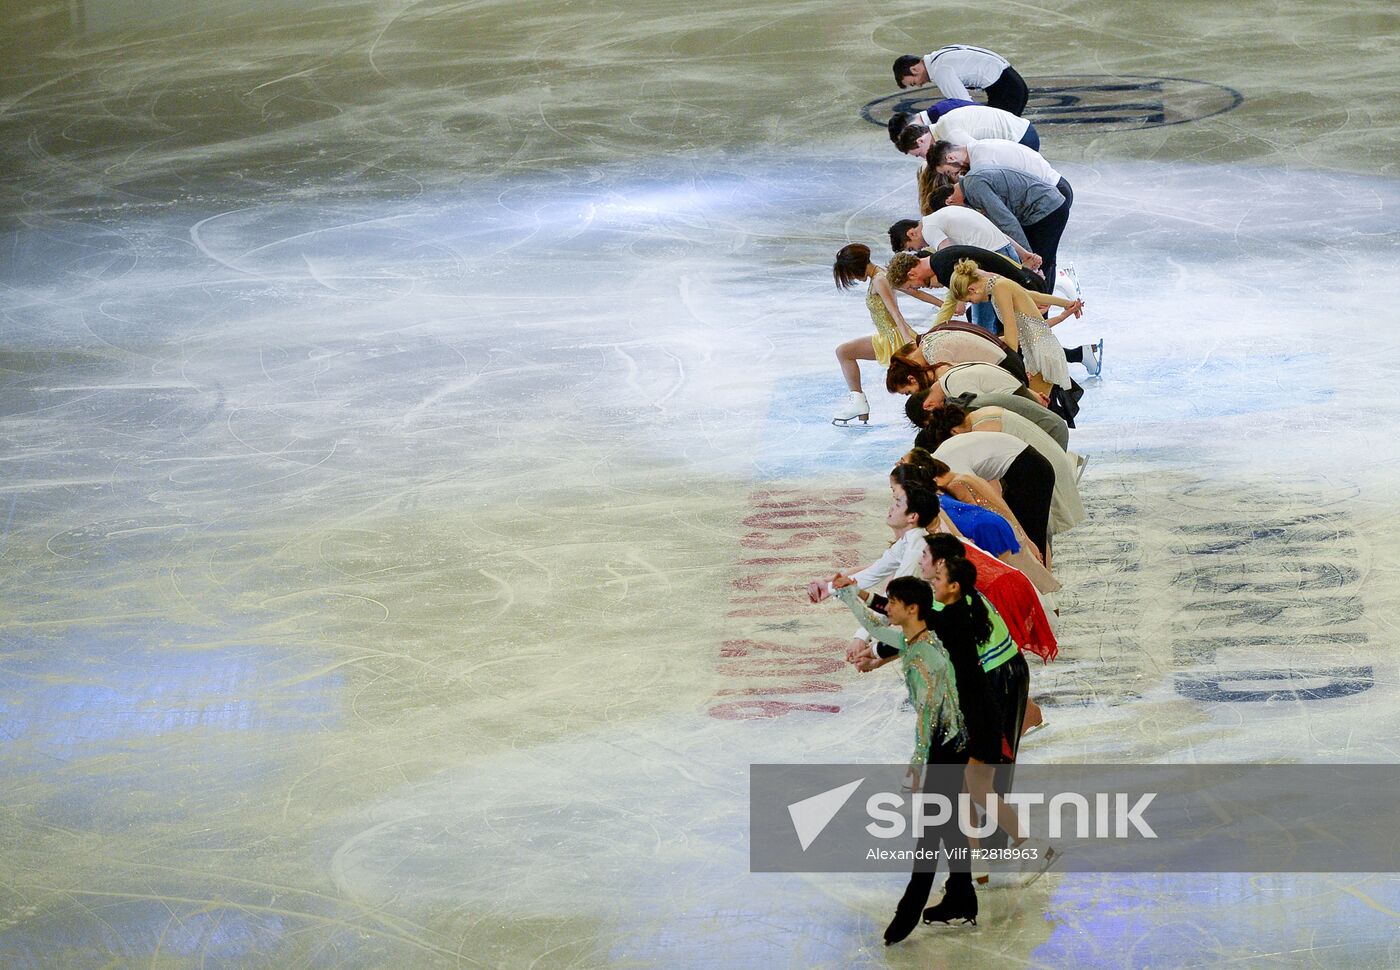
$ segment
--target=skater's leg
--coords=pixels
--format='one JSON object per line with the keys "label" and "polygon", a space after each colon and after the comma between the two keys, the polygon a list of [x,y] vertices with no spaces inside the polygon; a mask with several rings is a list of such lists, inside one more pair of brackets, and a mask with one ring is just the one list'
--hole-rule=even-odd
{"label": "skater's leg", "polygon": [[[943,825],[939,834],[949,861],[949,874],[942,899],[936,904],[923,911],[924,922],[940,922],[965,921],[975,924],[978,911],[977,899],[972,875],[968,841],[957,821],[953,820],[950,824]],[[955,805],[962,786],[965,769],[953,777],[951,785],[939,785],[940,789]],[[966,765],[965,756],[960,756],[960,760]],[[926,783],[925,792],[930,787]]]}
{"label": "skater's leg", "polygon": [[[997,770],[995,766],[970,759],[966,771],[966,785],[972,802],[982,809],[984,813],[988,811],[988,796],[998,794],[997,817],[998,827],[1008,840],[1015,841],[1021,838],[1019,817],[1012,806],[999,800],[1003,792],[998,792],[996,782]],[[1005,844],[1005,840],[999,837],[996,842]]]}
{"label": "skater's leg", "polygon": [[1041,707],[1031,698],[1027,697],[1026,704],[1026,712],[1021,732],[1023,736],[1030,731],[1039,727],[1044,723],[1044,716]]}
{"label": "skater's leg", "polygon": [[1055,477],[1054,469],[1047,460],[1028,445],[1010,465],[1000,479],[1004,500],[1021,525],[1031,542],[1043,552],[1046,568],[1050,569],[1049,516]]}
{"label": "skater's leg", "polygon": [[1026,236],[1032,251],[1042,258],[1041,272],[1053,292],[1055,282],[1058,247],[1071,210],[1071,204],[1068,200],[1049,215],[1035,223],[1023,227]]}
{"label": "skater's leg", "polygon": [[[967,849],[968,844],[957,821],[958,794],[963,790],[963,773],[966,762],[966,755],[950,746],[930,745],[927,769],[922,787],[924,794],[942,796],[953,808],[952,815],[940,825],[927,825],[917,844],[921,852],[893,918],[883,935],[887,945],[903,940],[918,924],[933,886],[940,844],[950,870],[949,882],[965,882],[971,891],[971,879]],[[974,893],[971,914],[975,919],[976,905]]]}
{"label": "skater's leg", "polygon": [[862,391],[861,375],[858,361],[863,360],[874,361],[878,359],[874,351],[872,338],[868,336],[847,341],[836,348],[836,355],[849,390],[855,392]]}

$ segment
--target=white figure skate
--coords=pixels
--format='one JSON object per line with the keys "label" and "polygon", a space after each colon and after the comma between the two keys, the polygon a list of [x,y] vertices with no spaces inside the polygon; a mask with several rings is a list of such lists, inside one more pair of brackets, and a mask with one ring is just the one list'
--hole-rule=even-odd
{"label": "white figure skate", "polygon": [[1083,292],[1075,268],[1071,262],[1057,268],[1056,277],[1053,291],[1055,295],[1071,301],[1083,299]]}
{"label": "white figure skate", "polygon": [[868,424],[869,412],[868,400],[863,392],[852,391],[836,410],[833,416],[832,423],[838,426],[846,426],[856,419]]}
{"label": "white figure skate", "polygon": [[1103,339],[1101,338],[1095,343],[1083,345],[1083,364],[1089,377],[1097,377],[1101,375],[1103,360]]}
{"label": "white figure skate", "polygon": [[[1072,301],[1083,299],[1083,292],[1073,264],[1068,264],[1057,269],[1054,290],[1054,295]],[[1082,346],[1083,364],[1089,377],[1100,377],[1102,369],[1103,339]]]}

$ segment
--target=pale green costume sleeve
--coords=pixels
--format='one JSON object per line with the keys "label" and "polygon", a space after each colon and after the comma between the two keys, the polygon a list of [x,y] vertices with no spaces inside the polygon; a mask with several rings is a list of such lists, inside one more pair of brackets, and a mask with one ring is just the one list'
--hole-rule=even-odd
{"label": "pale green costume sleeve", "polygon": [[835,590],[835,594],[848,608],[865,629],[876,639],[897,649],[902,651],[905,645],[905,639],[901,630],[887,624],[883,618],[872,612],[863,605],[857,595],[855,586],[848,586]]}

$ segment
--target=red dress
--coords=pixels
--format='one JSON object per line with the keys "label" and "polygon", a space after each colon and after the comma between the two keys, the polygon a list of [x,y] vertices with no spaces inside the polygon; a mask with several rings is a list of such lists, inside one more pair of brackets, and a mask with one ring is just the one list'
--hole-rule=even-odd
{"label": "red dress", "polygon": [[995,608],[1006,624],[1009,634],[1021,649],[1033,653],[1047,663],[1057,657],[1058,645],[1034,585],[1020,570],[992,556],[971,543],[963,542],[967,557],[977,569],[977,588]]}

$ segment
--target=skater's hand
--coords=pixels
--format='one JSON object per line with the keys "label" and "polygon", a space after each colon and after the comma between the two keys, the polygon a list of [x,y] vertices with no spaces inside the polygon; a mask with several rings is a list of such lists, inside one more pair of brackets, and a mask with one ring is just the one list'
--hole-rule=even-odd
{"label": "skater's hand", "polygon": [[884,665],[887,661],[877,657],[872,652],[868,655],[863,655],[854,665],[858,671],[863,673],[873,671]]}
{"label": "skater's hand", "polygon": [[807,591],[810,602],[815,603],[819,603],[829,597],[827,584],[821,581],[813,581],[808,584]]}
{"label": "skater's hand", "polygon": [[1040,270],[1043,263],[1042,257],[1034,253],[1032,253],[1023,258],[1022,263],[1026,268],[1036,271]]}
{"label": "skater's hand", "polygon": [[855,585],[855,580],[839,572],[832,577],[830,582],[833,589],[838,589],[850,586]]}
{"label": "skater's hand", "polygon": [[863,672],[872,668],[864,665],[879,659],[868,642],[856,638],[848,649],[846,655],[847,662]]}
{"label": "skater's hand", "polygon": [[1083,312],[1083,300],[1077,300],[1067,305],[1058,315],[1047,320],[1047,325],[1052,327],[1071,316],[1077,317],[1081,317]]}
{"label": "skater's hand", "polygon": [[1032,390],[1032,392],[1041,405],[1042,407],[1049,408],[1050,402],[1049,397],[1036,391]]}

